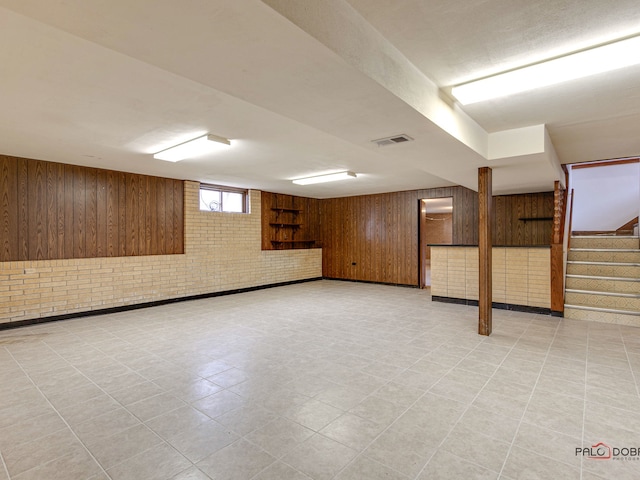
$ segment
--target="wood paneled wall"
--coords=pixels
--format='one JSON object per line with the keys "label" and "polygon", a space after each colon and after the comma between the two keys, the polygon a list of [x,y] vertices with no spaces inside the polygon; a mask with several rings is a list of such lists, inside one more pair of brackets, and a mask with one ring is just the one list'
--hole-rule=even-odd
{"label": "wood paneled wall", "polygon": [[[320,231],[320,200],[312,198],[266,192],[261,193],[262,223],[262,250],[301,248],[313,248],[321,246]],[[271,241],[289,241],[293,239],[301,240],[314,240],[316,243],[284,244],[275,244]],[[271,226],[274,222],[297,223],[301,226],[294,228],[282,228]],[[272,208],[299,209],[300,213],[288,212],[276,212]]]}
{"label": "wood paneled wall", "polygon": [[[320,200],[321,228],[321,245],[323,249],[323,273],[325,277],[409,285],[419,285],[419,200],[425,198],[453,197],[453,244],[478,245],[478,193],[463,187],[442,188]],[[493,197],[493,244],[498,245],[523,246],[532,245],[550,245],[552,221],[524,221],[519,218],[548,217],[553,216],[553,192],[519,195],[499,196]]]}
{"label": "wood paneled wall", "polygon": [[184,240],[183,181],[0,155],[0,261],[48,260],[52,259],[106,257],[184,253]]}
{"label": "wood paneled wall", "polygon": [[[425,246],[429,244],[449,244],[453,243],[452,236],[452,213],[422,213],[421,218],[422,225],[421,226],[423,232],[425,232],[424,239]],[[430,248],[425,248],[424,254],[424,258],[428,260],[430,259]]]}
{"label": "wood paneled wall", "polygon": [[453,197],[453,244],[477,244],[477,193],[463,187],[440,188],[321,200],[321,235],[323,251],[323,273],[325,277],[411,285],[418,285],[419,209],[420,198]]}
{"label": "wood paneled wall", "polygon": [[554,208],[554,192],[550,192],[497,196],[493,197],[493,217],[492,232],[494,245],[521,246],[550,245],[552,236]]}

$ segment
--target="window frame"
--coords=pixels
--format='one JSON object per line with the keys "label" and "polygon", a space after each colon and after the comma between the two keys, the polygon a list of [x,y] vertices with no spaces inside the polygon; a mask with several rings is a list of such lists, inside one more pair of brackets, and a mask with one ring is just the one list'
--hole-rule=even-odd
{"label": "window frame", "polygon": [[[240,188],[218,185],[214,184],[200,183],[199,190],[199,211],[213,213],[224,213],[249,214],[249,190]],[[220,192],[220,211],[206,210],[201,208],[202,201],[201,194],[202,190]],[[224,193],[234,193],[243,195],[242,204],[242,212],[234,211],[228,211],[224,210]]]}

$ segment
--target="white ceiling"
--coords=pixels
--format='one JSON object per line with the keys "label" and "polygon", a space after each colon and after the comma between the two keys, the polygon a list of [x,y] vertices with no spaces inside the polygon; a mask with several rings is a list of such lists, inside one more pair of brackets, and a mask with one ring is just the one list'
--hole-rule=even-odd
{"label": "white ceiling", "polygon": [[[638,155],[640,148],[640,67],[463,108],[453,104],[445,93],[454,84],[640,31],[640,11],[636,2],[481,0],[450,1],[389,0],[112,0],[103,3],[80,0],[0,0],[0,153],[26,157],[315,197],[319,198],[456,185],[475,188],[477,167],[492,166],[495,193],[551,190],[562,174],[557,160],[563,163]],[[152,159],[151,153],[208,132],[234,140],[234,147],[223,153],[173,164]],[[340,170],[356,171],[359,179],[320,185],[296,186],[290,179]],[[414,142],[378,148],[371,140],[403,133],[413,137]]]}
{"label": "white ceiling", "polygon": [[440,198],[422,199],[422,213],[451,213],[453,206],[453,197],[444,197]]}

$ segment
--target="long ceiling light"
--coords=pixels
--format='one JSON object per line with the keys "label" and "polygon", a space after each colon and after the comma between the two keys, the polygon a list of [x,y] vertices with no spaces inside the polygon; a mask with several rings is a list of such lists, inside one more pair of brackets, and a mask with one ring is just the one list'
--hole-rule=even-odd
{"label": "long ceiling light", "polygon": [[328,182],[342,180],[352,178],[356,178],[357,176],[354,172],[348,171],[344,171],[342,172],[322,175],[303,178],[298,179],[294,179],[292,182],[299,185],[307,185]]}
{"label": "long ceiling light", "polygon": [[230,140],[210,134],[207,134],[202,136],[163,150],[153,155],[155,159],[163,160],[173,162],[195,157],[217,150],[228,148],[231,144]]}
{"label": "long ceiling light", "polygon": [[635,65],[640,63],[640,35],[598,47],[528,66],[457,86],[452,89],[452,94],[461,104],[465,105],[538,88],[592,75]]}

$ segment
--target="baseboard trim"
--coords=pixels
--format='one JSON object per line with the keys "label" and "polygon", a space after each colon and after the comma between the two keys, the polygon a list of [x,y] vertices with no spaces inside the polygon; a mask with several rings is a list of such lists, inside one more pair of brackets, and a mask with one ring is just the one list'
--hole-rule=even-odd
{"label": "baseboard trim", "polygon": [[312,278],[269,284],[224,291],[172,298],[107,308],[43,317],[36,318],[4,323],[0,323],[0,331],[32,325],[59,321],[84,317],[96,316],[135,310],[181,302],[203,299],[249,292],[271,288],[322,280],[322,276]]}
{"label": "baseboard trim", "polygon": [[322,279],[327,280],[343,281],[347,282],[360,283],[372,284],[392,286],[410,288],[419,288],[418,285],[403,284],[386,282],[372,281],[342,278],[326,277],[322,277]]}
{"label": "baseboard trim", "polygon": [[[492,302],[492,308],[497,309],[539,314],[546,315],[552,315],[552,312],[550,308],[528,306],[504,303]],[[477,300],[463,299],[451,297],[435,296],[432,295],[432,301],[457,304],[471,306],[478,306],[479,302]]]}

